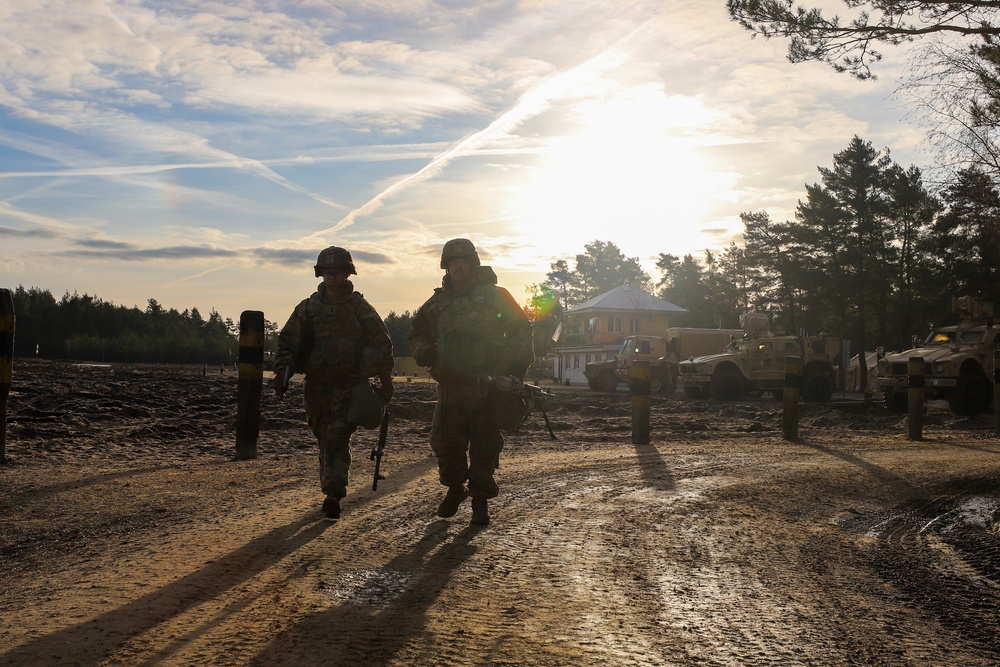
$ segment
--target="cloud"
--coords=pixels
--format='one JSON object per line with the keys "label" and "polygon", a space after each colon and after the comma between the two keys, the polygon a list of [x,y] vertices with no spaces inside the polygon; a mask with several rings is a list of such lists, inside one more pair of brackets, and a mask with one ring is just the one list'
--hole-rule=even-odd
{"label": "cloud", "polygon": [[104,239],[86,239],[76,241],[76,244],[88,248],[99,250],[117,251],[122,250],[131,252],[138,249],[134,244]]}
{"label": "cloud", "polygon": [[[270,264],[291,267],[312,266],[321,249],[311,248],[277,247],[238,247],[228,248],[210,244],[198,244],[145,247],[135,243],[109,239],[82,239],[73,241],[74,249],[54,251],[53,256],[128,262],[219,259],[234,260],[241,263],[264,262]],[[351,249],[354,262],[375,265],[393,265],[399,262],[385,253]],[[0,236],[7,234],[27,236],[31,233],[0,226]],[[52,237],[39,230],[34,235]]]}
{"label": "cloud", "polygon": [[413,124],[425,117],[445,111],[468,111],[480,108],[475,100],[453,86],[412,77],[388,77],[383,75],[357,76],[328,74],[321,76],[278,70],[255,75],[239,74],[227,77],[210,86],[206,85],[184,97],[186,104],[203,107],[234,106],[251,115],[270,116],[276,114],[329,120],[345,116],[372,118],[383,124],[398,124],[403,117]]}
{"label": "cloud", "polygon": [[148,248],[142,248],[133,244],[95,241],[78,241],[77,245],[87,248],[80,250],[65,250],[52,253],[56,256],[63,257],[127,261],[211,259],[216,258],[230,258],[239,256],[238,251],[229,249],[206,246],[171,246]]}
{"label": "cloud", "polygon": [[34,229],[26,229],[14,228],[0,225],[0,237],[37,238],[53,238],[56,236],[50,231],[36,228]]}
{"label": "cloud", "polygon": [[79,226],[66,223],[59,219],[23,210],[16,207],[8,201],[0,201],[0,217],[6,217],[26,222],[32,226],[30,236],[42,236],[50,238],[60,234],[70,234],[79,232]]}

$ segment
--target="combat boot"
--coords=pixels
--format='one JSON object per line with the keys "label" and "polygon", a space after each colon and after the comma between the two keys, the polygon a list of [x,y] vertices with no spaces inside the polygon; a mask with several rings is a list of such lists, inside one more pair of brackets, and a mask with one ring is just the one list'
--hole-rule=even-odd
{"label": "combat boot", "polygon": [[331,495],[327,495],[323,503],[323,509],[327,518],[336,519],[340,517],[341,513],[341,507],[340,500],[338,497]]}
{"label": "combat boot", "polygon": [[439,517],[446,518],[454,516],[457,512],[460,505],[468,496],[467,488],[463,485],[449,487],[447,494],[441,502],[436,513]]}
{"label": "combat boot", "polygon": [[472,498],[472,511],[471,524],[484,526],[490,524],[490,515],[488,509],[488,500],[485,498]]}

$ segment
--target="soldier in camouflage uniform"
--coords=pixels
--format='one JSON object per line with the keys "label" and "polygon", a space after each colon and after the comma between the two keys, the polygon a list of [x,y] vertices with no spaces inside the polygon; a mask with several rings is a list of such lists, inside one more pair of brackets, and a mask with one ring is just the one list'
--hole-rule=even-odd
{"label": "soldier in camouflage uniform", "polygon": [[444,245],[440,267],[446,271],[442,284],[415,314],[409,334],[411,352],[417,364],[431,369],[431,375],[438,383],[438,398],[432,422],[431,445],[438,461],[440,482],[449,488],[437,511],[438,517],[454,516],[464,498],[472,496],[472,524],[489,524],[488,499],[498,496],[498,487],[494,477],[504,440],[490,409],[490,394],[483,395],[479,375],[513,375],[522,379],[533,358],[531,325],[522,310],[506,290],[496,285],[496,275],[490,267],[481,265],[475,246],[468,239],[453,239]]}
{"label": "soldier in camouflage uniform", "polygon": [[392,382],[393,357],[391,339],[382,318],[354,287],[348,276],[358,274],[350,253],[341,247],[328,247],[320,253],[314,274],[323,279],[316,292],[299,303],[280,332],[274,368],[276,392],[281,396],[287,387],[286,369],[305,374],[305,405],[309,427],[318,439],[321,489],[327,495],[322,506],[328,518],[339,518],[342,499],[346,494],[351,460],[351,437],[358,426],[347,421],[352,389],[355,384],[376,374],[381,382],[380,392],[385,402],[389,401],[394,390]]}

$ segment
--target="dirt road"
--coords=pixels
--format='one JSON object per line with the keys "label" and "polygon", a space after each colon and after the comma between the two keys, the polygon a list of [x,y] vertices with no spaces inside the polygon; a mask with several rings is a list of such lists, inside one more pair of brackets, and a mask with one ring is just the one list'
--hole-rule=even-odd
{"label": "dirt road", "polygon": [[780,404],[654,399],[652,445],[631,445],[629,396],[562,390],[549,412],[558,440],[549,440],[540,416],[507,442],[491,526],[471,527],[467,502],[452,520],[433,515],[442,490],[426,443],[433,397],[431,385],[400,383],[383,482],[371,493],[370,431],[357,436],[351,489],[341,520],[328,522],[320,512],[314,447],[303,423],[300,386],[281,404],[264,391],[258,459],[234,461],[235,375],[202,377],[190,369],[132,369],[23,363],[16,368],[8,419],[8,464],[0,466],[0,665],[637,665],[999,665],[1000,650],[1000,440],[992,434],[993,415],[958,420],[932,404],[921,442],[907,441],[905,419],[857,401],[843,406],[803,406],[799,442],[782,440]]}

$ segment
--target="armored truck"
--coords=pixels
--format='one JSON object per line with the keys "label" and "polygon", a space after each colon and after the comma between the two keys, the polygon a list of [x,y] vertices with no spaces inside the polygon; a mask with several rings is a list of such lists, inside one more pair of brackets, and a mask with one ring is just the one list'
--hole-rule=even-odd
{"label": "armored truck", "polygon": [[909,359],[922,358],[925,363],[925,398],[947,400],[951,409],[956,415],[971,416],[986,411],[993,404],[993,352],[1000,348],[1000,328],[993,323],[993,304],[966,296],[952,299],[952,311],[962,319],[958,325],[934,327],[923,342],[912,349],[880,356],[877,366],[877,382],[887,409],[894,412],[906,412],[908,407],[909,375]]}
{"label": "armored truck", "polygon": [[590,388],[598,391],[611,392],[615,391],[619,383],[630,381],[632,363],[637,360],[646,360],[650,362],[650,390],[654,393],[670,394],[677,390],[678,364],[681,359],[722,350],[731,339],[742,335],[742,329],[726,329],[671,327],[662,336],[644,335],[626,336],[615,358],[587,363],[584,370]]}
{"label": "armored truck", "polygon": [[743,324],[743,337],[731,342],[721,353],[693,358],[679,363],[679,381],[688,397],[729,401],[766,392],[779,399],[783,394],[786,356],[801,356],[803,365],[802,398],[808,402],[826,402],[831,398],[836,385],[836,370],[841,356],[841,339],[827,334],[803,337],[770,332],[766,327],[767,317],[757,314],[747,314],[741,320]]}

